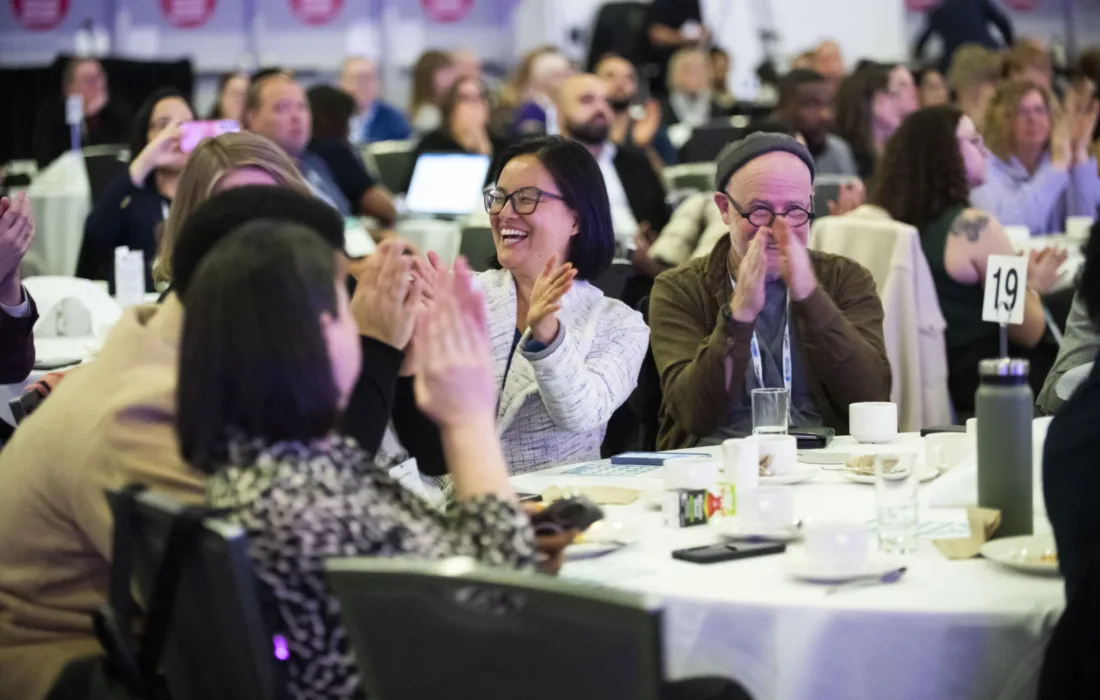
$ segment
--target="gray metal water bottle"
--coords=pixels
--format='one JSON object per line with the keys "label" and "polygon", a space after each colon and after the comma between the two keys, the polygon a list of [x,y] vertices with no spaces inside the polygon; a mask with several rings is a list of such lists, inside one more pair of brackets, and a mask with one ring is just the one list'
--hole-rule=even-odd
{"label": "gray metal water bottle", "polygon": [[1002,518],[997,537],[1033,534],[1033,510],[1032,421],[1034,400],[1028,381],[1029,362],[1021,359],[998,358],[982,360],[979,367],[980,385],[976,395],[976,409],[978,441],[978,505],[1000,510]]}

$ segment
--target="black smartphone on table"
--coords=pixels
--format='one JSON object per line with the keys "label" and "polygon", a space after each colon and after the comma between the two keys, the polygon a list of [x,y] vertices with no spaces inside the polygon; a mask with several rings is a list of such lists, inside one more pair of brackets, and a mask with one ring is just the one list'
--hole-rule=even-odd
{"label": "black smartphone on table", "polygon": [[710,564],[781,553],[785,552],[787,543],[775,542],[755,543],[745,542],[743,543],[720,543],[672,551],[672,558],[683,561],[701,564]]}

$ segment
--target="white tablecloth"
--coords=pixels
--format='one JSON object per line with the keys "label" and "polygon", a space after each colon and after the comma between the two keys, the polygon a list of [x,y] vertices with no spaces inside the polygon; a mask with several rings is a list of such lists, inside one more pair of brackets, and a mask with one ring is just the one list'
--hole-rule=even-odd
{"label": "white tablecloth", "polygon": [[[624,507],[607,507],[608,517],[637,527],[643,534],[640,542],[600,559],[566,563],[562,575],[659,596],[665,603],[664,623],[666,676],[675,679],[715,674],[739,679],[758,700],[955,700],[1032,700],[1048,636],[1064,605],[1062,580],[1020,574],[984,560],[948,561],[925,539],[908,563],[909,571],[898,584],[844,591],[827,597],[822,587],[790,580],[782,570],[783,557],[797,554],[797,544],[787,554],[700,566],[671,559],[670,551],[717,540],[709,526],[679,530],[662,527],[660,515],[640,502]],[[875,516],[874,486],[853,484],[839,473],[824,471],[807,484],[793,486],[797,517],[818,520],[872,521]],[[516,489],[536,493],[548,486],[604,483],[655,490],[660,488],[659,469],[650,476],[632,478],[561,476],[556,469],[513,478]],[[922,494],[921,522],[964,523],[962,509],[928,509]],[[843,450],[844,438],[838,438],[833,449]],[[904,440],[920,444],[918,436],[904,436]],[[1050,530],[1044,519],[1036,530]]]}
{"label": "white tablecloth", "polygon": [[47,167],[32,183],[27,193],[33,204],[36,227],[36,234],[32,249],[44,262],[46,274],[72,276],[75,272],[83,236],[84,223],[91,208],[91,192],[82,154],[78,152],[67,152]]}

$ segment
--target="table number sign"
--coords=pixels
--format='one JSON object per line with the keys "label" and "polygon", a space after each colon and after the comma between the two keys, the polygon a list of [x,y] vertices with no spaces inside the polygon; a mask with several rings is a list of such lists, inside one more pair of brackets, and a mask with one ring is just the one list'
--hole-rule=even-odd
{"label": "table number sign", "polygon": [[1005,255],[989,255],[987,265],[982,320],[1003,324],[1019,324],[1023,322],[1025,301],[1027,293],[1027,270],[1028,260],[1027,256]]}

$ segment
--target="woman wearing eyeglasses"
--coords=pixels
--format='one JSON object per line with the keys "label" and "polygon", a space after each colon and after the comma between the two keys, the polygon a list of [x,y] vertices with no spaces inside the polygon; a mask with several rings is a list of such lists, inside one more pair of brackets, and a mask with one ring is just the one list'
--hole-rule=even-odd
{"label": "woman wearing eyeglasses", "polygon": [[1091,91],[1076,86],[1067,93],[1064,114],[1049,89],[1025,80],[1001,83],[990,103],[982,131],[989,149],[987,181],[973,195],[974,203],[994,215],[1005,225],[1027,226],[1033,236],[1064,231],[1068,216],[1095,217],[1100,203],[1100,181],[1096,158],[1089,154],[1089,149],[1100,111],[1100,105]]}
{"label": "woman wearing eyeglasses", "polygon": [[[502,152],[504,145],[489,134],[490,107],[487,88],[478,78],[469,77],[457,80],[444,97],[442,104],[443,123],[439,128],[424,135],[417,145],[413,162],[423,153],[462,153],[487,155],[491,157]],[[489,176],[497,169],[490,168]]]}
{"label": "woman wearing eyeglasses", "polygon": [[[497,183],[484,194],[500,268],[478,275],[484,290],[498,396],[497,427],[512,474],[601,457],[600,448],[609,418],[634,389],[650,333],[639,313],[605,295],[589,282],[605,271],[612,260],[614,245],[609,202],[598,164],[582,145],[554,136],[526,142],[503,153]],[[445,473],[434,436],[416,411],[408,378],[399,386],[393,419],[402,443],[416,456],[422,473],[434,476]],[[428,275],[447,274],[436,269]]]}
{"label": "woman wearing eyeglasses", "polygon": [[[909,117],[887,143],[870,201],[895,220],[917,227],[944,319],[949,393],[958,418],[973,415],[979,360],[1000,355],[998,325],[982,321],[983,289],[989,255],[1014,255],[1013,247],[998,219],[982,209],[970,206],[970,190],[986,180],[987,151],[971,119],[952,105],[924,108]],[[1027,357],[1033,361],[1030,376],[1036,393],[1041,387],[1058,347],[1049,352],[1041,343],[1046,326],[1040,294],[1048,291],[1057,279],[1057,270],[1065,255],[1050,251],[1031,254],[1026,280],[1019,284],[1019,293],[1026,294],[1023,324],[1009,326],[1008,335],[1014,357]]]}

